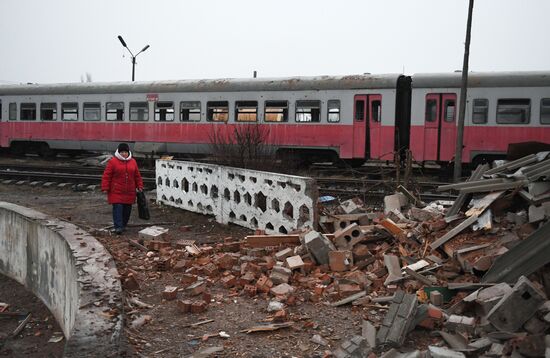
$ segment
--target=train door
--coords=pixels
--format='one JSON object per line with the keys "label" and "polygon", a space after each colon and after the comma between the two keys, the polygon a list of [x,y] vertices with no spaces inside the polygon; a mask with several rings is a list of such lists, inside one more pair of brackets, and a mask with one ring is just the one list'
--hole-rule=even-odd
{"label": "train door", "polygon": [[381,144],[381,95],[377,94],[369,95],[356,95],[354,98],[353,148],[353,157],[364,159],[369,158],[371,153],[371,148],[379,148]]}
{"label": "train door", "polygon": [[366,149],[369,148],[367,138],[369,138],[368,132],[367,117],[367,95],[356,95],[354,98],[353,142],[353,158],[366,158]]}
{"label": "train door", "polygon": [[369,140],[370,146],[367,147],[367,154],[369,158],[379,158],[385,154],[383,150],[384,142],[383,144],[384,139],[381,130],[381,121],[382,99],[381,95],[375,94],[372,95],[368,95],[368,127]]}
{"label": "train door", "polygon": [[456,94],[452,93],[431,93],[426,96],[424,136],[424,160],[450,161],[454,158],[456,138]]}

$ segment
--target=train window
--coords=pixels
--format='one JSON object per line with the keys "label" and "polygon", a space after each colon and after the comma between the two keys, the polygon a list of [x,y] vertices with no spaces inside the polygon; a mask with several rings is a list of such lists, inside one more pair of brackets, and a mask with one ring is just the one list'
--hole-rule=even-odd
{"label": "train window", "polygon": [[124,121],[124,102],[107,102],[106,105],[106,120],[109,121]]}
{"label": "train window", "polygon": [[100,121],[101,119],[101,104],[98,102],[92,102],[90,103],[84,103],[83,106],[83,120],[86,121]]}
{"label": "train window", "polygon": [[543,98],[542,100],[541,98],[540,113],[540,123],[543,124],[550,124],[550,98]]}
{"label": "train window", "polygon": [[21,103],[20,108],[20,120],[36,120],[36,104],[34,103]]}
{"label": "train window", "polygon": [[57,120],[57,103],[41,103],[40,108],[40,116],[41,120],[46,121],[53,121]]}
{"label": "train window", "polygon": [[365,101],[363,100],[356,100],[355,103],[355,120],[358,121],[362,121],[364,120],[365,112],[364,114],[365,105]]}
{"label": "train window", "polygon": [[327,117],[328,122],[339,122],[340,120],[340,100],[328,100],[327,107],[328,108]]}
{"label": "train window", "polygon": [[10,103],[9,106],[9,120],[16,120],[17,118],[17,104],[15,103]]}
{"label": "train window", "polygon": [[488,122],[488,99],[474,99],[473,104],[472,123],[477,124],[483,124]]}
{"label": "train window", "polygon": [[301,100],[296,102],[296,116],[295,118],[296,122],[320,122],[320,115],[321,105],[320,101],[316,100]]}
{"label": "train window", "polygon": [[375,100],[371,101],[371,109],[372,121],[375,122],[380,122],[381,120],[381,100]]}
{"label": "train window", "polygon": [[428,122],[435,122],[437,119],[437,101],[434,99],[428,99],[426,100],[426,104],[425,121]]}
{"label": "train window", "polygon": [[201,101],[182,101],[180,104],[180,121],[200,121],[201,117]]}
{"label": "train window", "polygon": [[174,103],[170,101],[171,102],[156,102],[155,105],[155,109],[154,120],[157,121],[174,121],[175,114],[174,113]]}
{"label": "train window", "polygon": [[78,119],[78,103],[72,102],[68,103],[62,103],[61,107],[62,109],[62,115],[61,119],[67,121],[77,121]]}
{"label": "train window", "polygon": [[455,100],[449,99],[444,101],[444,118],[445,122],[453,122],[455,119],[455,108],[456,108],[455,104]]}
{"label": "train window", "polygon": [[265,122],[288,122],[288,101],[279,101],[269,100],[265,102]]}
{"label": "train window", "polygon": [[147,102],[130,102],[130,121],[148,121],[149,119],[149,106],[148,108],[149,103]]}
{"label": "train window", "polygon": [[258,102],[256,101],[236,101],[235,110],[235,117],[237,122],[257,122]]}
{"label": "train window", "polygon": [[497,103],[497,114],[496,119],[497,123],[504,124],[524,124],[529,123],[530,119],[530,99],[499,99]]}
{"label": "train window", "polygon": [[229,106],[227,101],[211,101],[207,103],[207,120],[217,122],[227,122],[229,115]]}

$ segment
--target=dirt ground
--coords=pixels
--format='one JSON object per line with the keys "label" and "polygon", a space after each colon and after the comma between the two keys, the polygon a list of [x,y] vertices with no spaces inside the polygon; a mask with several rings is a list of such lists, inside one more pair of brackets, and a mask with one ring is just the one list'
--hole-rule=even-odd
{"label": "dirt ground", "polygon": [[[199,314],[183,314],[178,311],[175,301],[163,301],[161,294],[166,286],[179,286],[179,273],[148,270],[138,271],[139,290],[128,293],[145,303],[152,305],[152,309],[140,309],[128,313],[127,320],[129,342],[136,356],[179,357],[189,355],[205,347],[221,346],[225,349],[215,356],[224,357],[322,357],[326,349],[331,350],[345,338],[361,332],[360,326],[362,317],[371,313],[355,310],[350,305],[336,308],[307,302],[298,303],[288,309],[292,321],[296,322],[292,328],[270,332],[247,334],[238,331],[260,324],[271,315],[266,311],[270,298],[259,296],[252,298],[237,295],[215,283],[209,286],[213,301],[206,312]],[[66,220],[89,230],[103,228],[111,224],[111,207],[106,203],[105,196],[99,192],[74,192],[69,189],[48,189],[37,187],[0,185],[0,196],[1,200],[32,208]],[[234,225],[220,225],[212,218],[169,207],[159,207],[152,203],[150,223],[175,223],[161,226],[170,229],[170,240],[189,239],[211,243],[220,241],[229,236],[241,238],[253,232]],[[107,235],[103,236],[95,235],[113,255],[120,271],[132,268],[137,271],[144,261],[144,253],[132,247],[122,237]],[[136,329],[130,327],[133,320],[143,315],[151,316],[151,321]],[[311,337],[317,333],[330,342],[326,347],[310,342]],[[141,227],[129,227],[124,237],[137,239]],[[137,207],[133,209],[130,224],[147,224],[137,217]],[[211,337],[207,340],[201,339],[205,335],[221,332],[226,332],[230,338]],[[215,321],[192,328],[185,326],[210,319]],[[177,228],[191,225],[190,231],[182,232]]]}
{"label": "dirt ground", "polygon": [[[105,233],[101,234],[96,231],[111,225],[111,208],[106,202],[105,195],[98,191],[76,192],[69,189],[62,189],[9,185],[0,184],[0,200],[26,206],[68,221],[96,234],[98,238],[112,254],[122,275],[133,273],[139,284],[139,289],[126,291],[126,295],[148,304],[150,308],[126,305],[126,332],[129,344],[129,356],[150,357],[178,357],[187,356],[210,347],[221,347],[212,357],[325,357],[346,339],[361,333],[361,322],[364,317],[375,323],[383,319],[385,311],[364,306],[347,305],[335,307],[305,299],[307,292],[296,293],[297,299],[287,307],[288,321],[293,322],[292,327],[268,332],[242,333],[248,328],[273,321],[273,314],[266,311],[271,297],[265,294],[249,297],[239,291],[224,288],[219,279],[209,279],[208,286],[212,301],[204,313],[182,313],[177,309],[176,300],[166,302],[161,295],[166,286],[182,287],[180,281],[183,274],[171,271],[156,271],[151,262],[154,257],[147,257],[146,253],[130,245],[126,239],[138,240],[138,231],[147,225],[157,224],[170,230],[167,240],[174,242],[181,239],[191,239],[201,243],[215,244],[229,237],[241,239],[253,232],[237,226],[217,224],[213,218],[151,203],[151,219],[147,222],[137,218],[137,206],[132,213],[129,230],[121,237]],[[431,341],[427,331],[410,333],[404,347],[425,348]],[[321,336],[325,342],[311,340],[315,335]],[[178,298],[186,298],[185,292],[178,292]],[[195,323],[210,320],[202,325],[190,326]],[[219,332],[225,332],[226,339],[220,336]],[[141,319],[145,324],[137,324]]]}
{"label": "dirt ground", "polygon": [[[0,316],[0,357],[30,357],[37,358],[46,357],[50,358],[62,356],[63,349],[65,342],[61,329],[45,305],[36,297],[17,282],[4,276],[0,275],[0,302],[9,304],[8,312],[13,312],[22,313],[22,316],[14,317]],[[31,317],[21,332],[15,336],[11,336],[25,318],[29,312]]]}

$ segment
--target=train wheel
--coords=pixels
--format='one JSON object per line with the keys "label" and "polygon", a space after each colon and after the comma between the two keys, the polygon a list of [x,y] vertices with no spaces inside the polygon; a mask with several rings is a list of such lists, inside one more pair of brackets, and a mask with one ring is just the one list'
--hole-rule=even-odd
{"label": "train wheel", "polygon": [[365,162],[365,160],[363,159],[359,159],[355,158],[357,159],[349,159],[345,160],[346,163],[353,168],[357,168],[362,166]]}
{"label": "train wheel", "polygon": [[12,155],[20,156],[25,154],[25,144],[20,142],[15,142],[11,144],[9,150]]}
{"label": "train wheel", "polygon": [[50,148],[49,145],[44,143],[40,146],[38,154],[43,158],[46,159],[52,159],[56,157],[57,155],[57,151],[53,149]]}

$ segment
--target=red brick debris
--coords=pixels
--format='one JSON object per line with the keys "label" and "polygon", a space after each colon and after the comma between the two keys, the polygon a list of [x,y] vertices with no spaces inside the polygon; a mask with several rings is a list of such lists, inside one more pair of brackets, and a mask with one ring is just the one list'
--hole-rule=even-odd
{"label": "red brick debris", "polygon": [[[376,211],[368,208],[357,198],[340,203],[319,205],[320,221],[319,228],[272,236],[261,232],[242,238],[227,237],[222,242],[202,246],[188,239],[181,243],[166,241],[168,237],[143,242],[148,249],[143,267],[155,271],[170,271],[178,280],[178,287],[168,287],[160,294],[175,304],[182,315],[204,312],[212,300],[211,287],[223,287],[229,296],[260,297],[268,300],[272,321],[286,324],[263,329],[283,329],[294,323],[285,308],[307,302],[336,307],[347,304],[366,307],[381,314],[365,316],[362,331],[350,336],[329,353],[336,357],[381,356],[398,354],[406,337],[414,330],[429,330],[437,333],[433,343],[426,350],[433,356],[465,356],[463,352],[475,355],[500,356],[543,356],[549,344],[550,306],[547,296],[550,292],[549,245],[541,245],[538,236],[550,232],[550,184],[548,175],[505,177],[517,171],[513,165],[498,171],[487,166],[477,170],[482,173],[459,185],[448,187],[460,195],[456,202],[440,201],[425,204],[414,194],[401,187],[396,194],[386,197],[384,210]],[[528,244],[530,265],[514,265],[506,275],[494,271],[516,255],[526,256],[523,246]],[[126,290],[138,290],[140,273],[129,269],[121,273]],[[496,177],[504,178],[494,190],[490,186]],[[544,158],[530,165],[550,164],[550,159]],[[253,333],[263,328],[254,327],[248,331]],[[542,255],[532,251],[542,249]]]}

